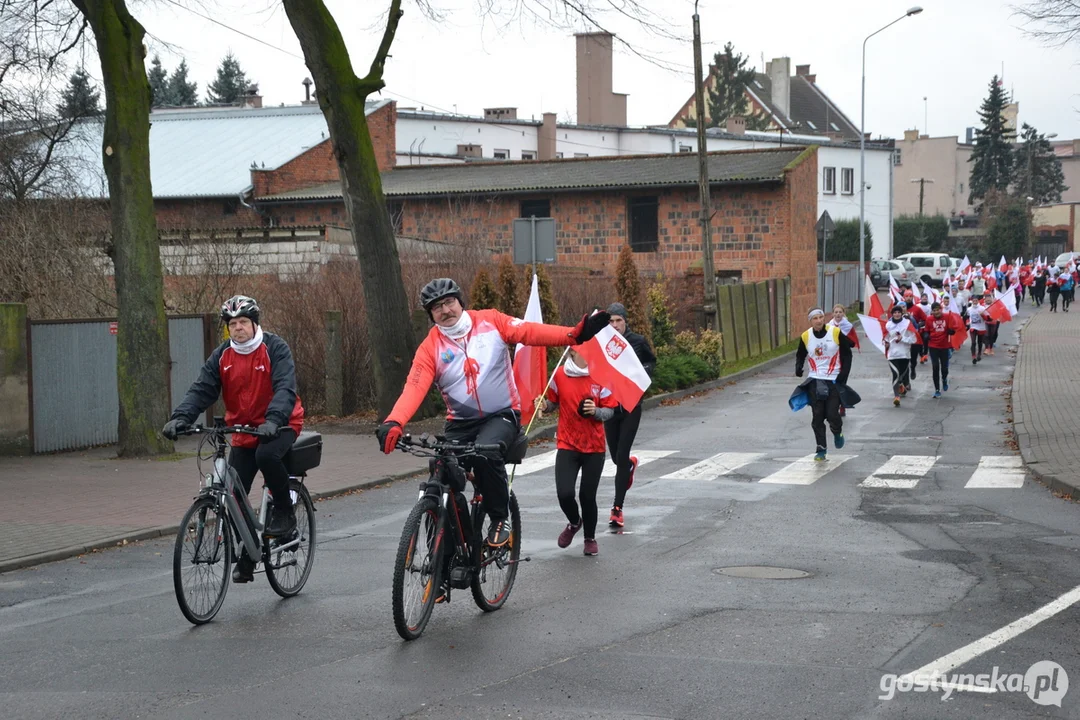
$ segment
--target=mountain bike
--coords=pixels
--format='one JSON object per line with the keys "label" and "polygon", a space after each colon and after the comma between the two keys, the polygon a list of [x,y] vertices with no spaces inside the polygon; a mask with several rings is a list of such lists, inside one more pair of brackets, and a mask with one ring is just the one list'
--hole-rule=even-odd
{"label": "mountain bike", "polygon": [[[322,441],[320,433],[301,432],[284,458],[289,474],[290,494],[297,511],[297,529],[286,537],[265,537],[263,532],[270,503],[269,490],[263,485],[261,506],[256,516],[236,472],[227,462],[228,435],[237,433],[259,436],[254,428],[243,426],[225,426],[223,418],[216,417],[214,427],[196,425],[179,432],[184,435],[200,434],[197,463],[202,481],[199,493],[181,521],[174,546],[173,567],[174,590],[181,612],[193,624],[203,624],[212,620],[223,604],[231,579],[230,571],[238,550],[245,549],[249,557],[260,559],[255,572],[264,572],[273,590],[282,597],[291,597],[300,592],[309,577],[314,559],[316,533],[315,508],[304,482],[307,471],[320,465]],[[211,463],[210,471],[203,473],[203,462]],[[207,445],[212,451],[204,456]]]}
{"label": "mountain bike", "polygon": [[464,490],[473,477],[466,467],[480,453],[495,450],[505,452],[503,445],[454,444],[439,436],[432,439],[425,435],[415,443],[408,434],[398,441],[398,448],[413,455],[429,458],[429,478],[420,484],[419,497],[405,523],[397,551],[393,579],[393,613],[395,628],[404,640],[414,640],[422,635],[436,602],[450,602],[452,590],[470,588],[475,602],[486,613],[502,608],[510,594],[521,557],[521,518],[516,496],[510,491],[509,504],[512,531],[508,544],[497,548],[487,546],[483,531],[485,513],[482,508],[482,496],[475,490],[471,501],[466,500]]}

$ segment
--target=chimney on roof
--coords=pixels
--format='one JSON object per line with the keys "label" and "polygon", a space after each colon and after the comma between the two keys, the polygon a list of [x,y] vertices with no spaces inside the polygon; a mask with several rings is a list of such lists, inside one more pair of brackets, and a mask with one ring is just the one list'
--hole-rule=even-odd
{"label": "chimney on roof", "polygon": [[599,32],[576,34],[577,97],[577,123],[626,127],[626,94],[613,93],[613,34]]}
{"label": "chimney on roof", "polygon": [[505,107],[501,108],[484,108],[484,119],[496,121],[501,120],[512,120],[517,119],[517,108],[509,107]]}
{"label": "chimney on roof", "polygon": [[726,122],[726,131],[731,134],[741,135],[745,134],[746,126],[746,118],[743,116],[730,116]]}
{"label": "chimney on roof", "polygon": [[259,93],[259,89],[257,84],[252,84],[247,87],[241,101],[241,107],[248,109],[257,109],[262,108],[262,97]]}
{"label": "chimney on roof", "polygon": [[904,142],[916,142],[919,138],[919,132],[917,128],[912,130],[904,130]]}
{"label": "chimney on roof", "polygon": [[810,64],[804,65],[796,65],[796,76],[804,77],[807,81],[812,83],[816,82],[816,75],[810,73]]}
{"label": "chimney on roof", "polygon": [[1072,154],[1075,156],[1080,156],[1080,139],[1074,139],[1072,142]]}
{"label": "chimney on roof", "polygon": [[556,113],[544,112],[542,124],[539,130],[538,141],[538,160],[552,160],[556,158],[557,135],[557,118]]}
{"label": "chimney on roof", "polygon": [[966,127],[965,144],[973,144],[974,140],[974,136],[975,128],[973,127]]}
{"label": "chimney on roof", "polygon": [[311,90],[313,82],[309,77],[305,77],[302,81],[302,85],[304,86],[305,97],[301,104],[307,105],[313,102],[311,94]]}
{"label": "chimney on roof", "polygon": [[774,107],[785,117],[790,117],[790,57],[774,58],[767,66],[771,86],[771,100]]}

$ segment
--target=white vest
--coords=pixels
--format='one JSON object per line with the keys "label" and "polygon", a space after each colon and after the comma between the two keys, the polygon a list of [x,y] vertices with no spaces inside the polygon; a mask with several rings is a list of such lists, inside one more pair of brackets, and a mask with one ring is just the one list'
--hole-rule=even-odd
{"label": "white vest", "polygon": [[810,378],[835,381],[841,370],[840,351],[840,329],[835,326],[826,326],[826,335],[822,338],[817,338],[812,329],[805,331],[802,336],[803,343],[807,350],[807,360]]}

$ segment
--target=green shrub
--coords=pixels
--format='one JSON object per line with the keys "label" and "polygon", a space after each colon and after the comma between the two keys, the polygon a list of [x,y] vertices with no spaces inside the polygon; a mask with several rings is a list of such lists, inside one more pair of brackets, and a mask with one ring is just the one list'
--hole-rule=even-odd
{"label": "green shrub", "polygon": [[658,392],[666,392],[691,387],[695,385],[716,378],[717,374],[704,359],[696,355],[688,353],[666,353],[658,359],[650,392],[654,394]]}
{"label": "green shrub", "polygon": [[670,344],[674,341],[676,324],[671,318],[670,301],[663,278],[662,274],[657,276],[656,281],[649,287],[646,295],[653,346],[657,349]]}

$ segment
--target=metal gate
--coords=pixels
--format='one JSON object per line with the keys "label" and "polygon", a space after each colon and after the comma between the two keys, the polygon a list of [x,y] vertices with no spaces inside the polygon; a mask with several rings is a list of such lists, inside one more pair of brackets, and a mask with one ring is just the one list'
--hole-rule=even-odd
{"label": "metal gate", "polygon": [[[118,442],[118,409],[116,323],[107,319],[88,320],[32,321],[30,327],[31,434],[34,452],[49,452]],[[207,322],[202,315],[169,317],[168,326],[171,365],[170,388],[172,398],[179,399],[195,379],[209,352]]]}

